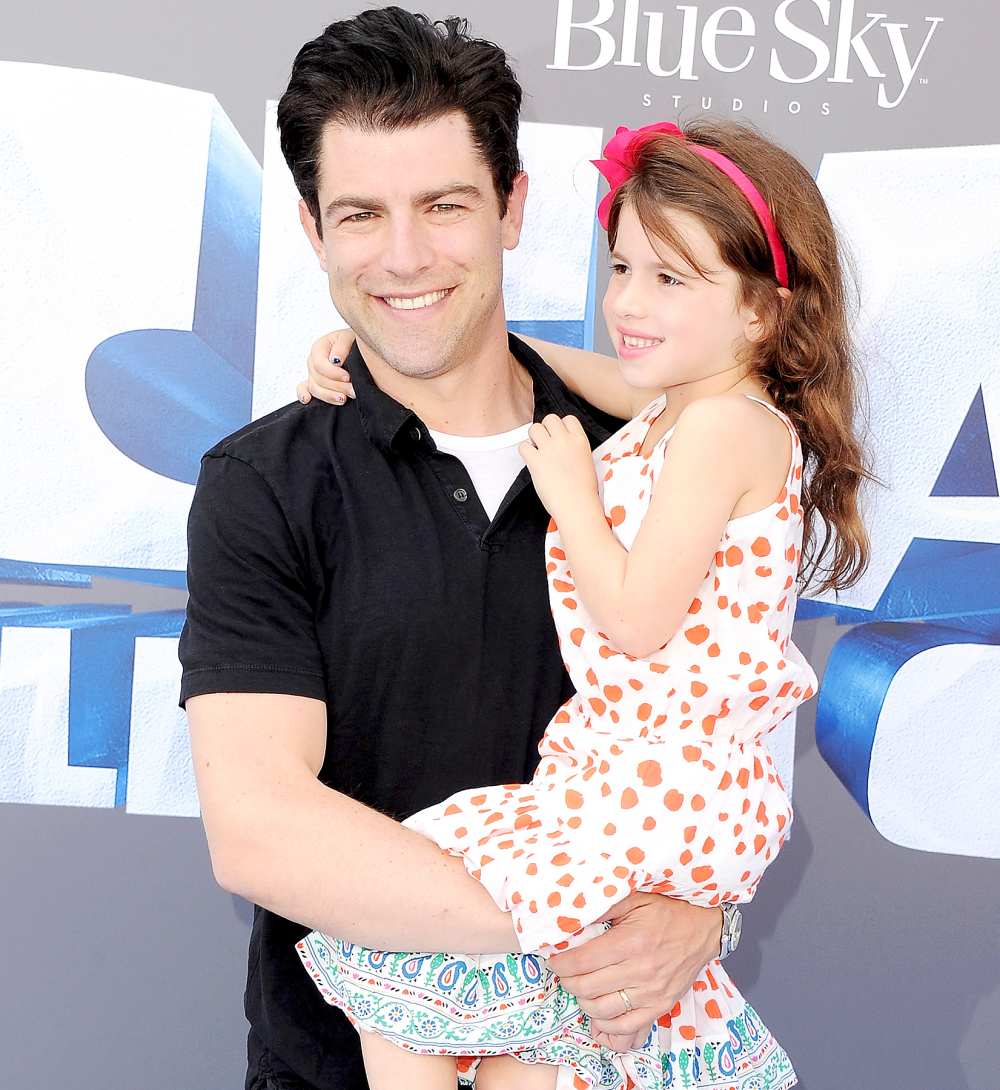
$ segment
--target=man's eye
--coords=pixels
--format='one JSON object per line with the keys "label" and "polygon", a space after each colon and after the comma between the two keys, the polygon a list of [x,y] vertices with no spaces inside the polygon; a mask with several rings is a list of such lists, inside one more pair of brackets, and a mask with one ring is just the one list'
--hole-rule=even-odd
{"label": "man's eye", "polygon": [[341,222],[354,223],[363,222],[374,215],[370,210],[349,215]]}
{"label": "man's eye", "polygon": [[451,212],[457,210],[460,206],[450,203],[438,203],[432,206],[435,211]]}

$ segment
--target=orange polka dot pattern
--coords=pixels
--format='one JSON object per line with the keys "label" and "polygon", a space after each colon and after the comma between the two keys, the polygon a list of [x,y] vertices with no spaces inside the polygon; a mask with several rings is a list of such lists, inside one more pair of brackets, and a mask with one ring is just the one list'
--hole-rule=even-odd
{"label": "orange polka dot pattern", "polygon": [[[578,691],[553,717],[539,744],[540,762],[531,782],[463,791],[406,821],[465,862],[466,867],[513,916],[522,949],[545,954],[574,945],[594,931],[586,927],[633,890],[664,893],[702,905],[748,901],[789,832],[793,811],[767,748],[766,734],[817,690],[816,676],[791,640],[802,539],[802,446],[789,420],[774,407],[753,398],[784,421],[791,435],[791,458],[785,485],[767,508],[730,520],[680,630],[659,650],[643,660],[620,651],[594,623],[577,591],[557,527],[552,523],[545,543],[550,597],[564,661]],[[663,395],[594,452],[604,509],[613,534],[630,549],[648,506],[670,437],[666,432],[647,455],[641,451],[648,429],[666,405]],[[717,962],[668,1017],[685,1044],[704,1034],[717,1040],[744,1002]]]}

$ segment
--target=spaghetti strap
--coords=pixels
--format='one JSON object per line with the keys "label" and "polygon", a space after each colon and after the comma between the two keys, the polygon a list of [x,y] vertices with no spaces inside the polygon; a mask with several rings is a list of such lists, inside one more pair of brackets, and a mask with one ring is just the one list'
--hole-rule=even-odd
{"label": "spaghetti strap", "polygon": [[743,396],[761,405],[777,416],[783,421],[796,441],[798,437],[794,426],[786,413],[770,403],[757,396],[745,393]]}
{"label": "spaghetti strap", "polygon": [[801,462],[801,446],[797,431],[786,413],[759,397],[749,394],[743,394],[746,398],[759,404],[776,416],[784,423],[791,436],[791,448],[789,466],[785,480],[785,487],[788,488],[792,479],[796,475],[796,471]]}

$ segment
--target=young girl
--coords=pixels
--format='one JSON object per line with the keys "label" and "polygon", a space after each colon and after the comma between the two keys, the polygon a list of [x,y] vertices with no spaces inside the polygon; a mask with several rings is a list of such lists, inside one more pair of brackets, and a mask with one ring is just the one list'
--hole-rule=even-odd
{"label": "young girl", "polygon": [[[788,1058],[716,960],[637,1048],[616,1055],[592,1039],[588,1019],[543,964],[544,956],[600,932],[602,915],[631,891],[657,892],[705,905],[748,901],[788,834],[792,810],[767,748],[766,734],[815,691],[816,677],[790,639],[798,582],[818,572],[817,588],[848,586],[863,571],[868,547],[855,500],[866,471],[853,431],[854,377],[836,238],[824,201],[805,168],[747,126],[700,121],[683,132],[668,123],[617,132],[598,167],[613,185],[598,212],[609,238],[613,271],[603,310],[619,362],[541,344],[544,357],[572,389],[603,410],[632,420],[593,452],[577,419],[551,416],[532,426],[521,452],[552,520],[545,545],[550,596],[564,661],[578,690],[546,728],[533,781],[463,791],[405,822],[463,860],[501,908],[511,912],[522,953],[491,956],[375,952],[313,932],[296,948],[327,1002],[344,1008],[361,1032],[371,1086],[454,1087],[455,1067],[440,1058],[481,1056],[477,1086],[616,1087],[783,1090],[797,1081]],[[317,361],[350,343],[333,335],[313,349],[310,390],[338,404],[349,391],[346,373]]]}

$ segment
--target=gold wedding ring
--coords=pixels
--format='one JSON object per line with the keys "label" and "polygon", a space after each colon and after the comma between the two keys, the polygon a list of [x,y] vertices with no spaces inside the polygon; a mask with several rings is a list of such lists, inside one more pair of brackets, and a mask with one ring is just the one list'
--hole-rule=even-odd
{"label": "gold wedding ring", "polygon": [[633,1011],[634,1007],[625,989],[618,989],[618,994],[622,1000],[625,1009],[623,1013],[627,1014]]}

